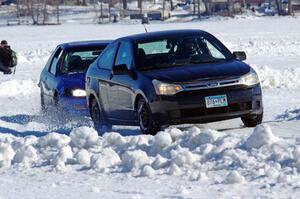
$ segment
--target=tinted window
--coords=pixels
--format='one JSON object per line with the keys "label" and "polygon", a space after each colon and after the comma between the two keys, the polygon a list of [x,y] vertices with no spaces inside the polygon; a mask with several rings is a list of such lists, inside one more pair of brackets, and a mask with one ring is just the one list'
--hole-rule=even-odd
{"label": "tinted window", "polygon": [[87,71],[88,68],[90,64],[94,62],[101,53],[105,47],[101,47],[84,49],[72,49],[67,52],[63,60],[61,67],[61,73],[78,73]]}
{"label": "tinted window", "polygon": [[138,42],[136,46],[136,62],[138,70],[152,70],[164,68],[175,67],[194,64],[196,66],[202,63],[209,63],[220,62],[232,59],[232,55],[226,48],[223,44],[213,37],[209,35],[190,35],[192,36],[176,37],[164,38],[147,41]]}
{"label": "tinted window", "polygon": [[128,68],[130,68],[132,64],[132,52],[131,45],[128,43],[122,42],[119,48],[116,60],[115,65],[126,64]]}
{"label": "tinted window", "polygon": [[111,70],[112,68],[113,63],[114,61],[116,50],[118,46],[118,43],[114,43],[110,45],[109,45],[103,52],[100,57],[98,61],[98,67],[105,69],[107,69]]}
{"label": "tinted window", "polygon": [[59,59],[62,53],[62,49],[60,47],[55,53],[51,63],[50,69],[50,73],[54,75],[56,75],[56,70]]}

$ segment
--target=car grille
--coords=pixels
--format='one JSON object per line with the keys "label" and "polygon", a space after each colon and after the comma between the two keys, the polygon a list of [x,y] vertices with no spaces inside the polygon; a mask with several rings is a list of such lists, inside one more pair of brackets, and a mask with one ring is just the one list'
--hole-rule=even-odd
{"label": "car grille", "polygon": [[206,89],[218,88],[222,87],[226,87],[240,85],[239,79],[237,78],[234,79],[223,80],[219,80],[209,81],[194,83],[188,83],[183,85],[185,91],[199,90]]}
{"label": "car grille", "polygon": [[252,103],[250,100],[249,102],[233,103],[229,104],[227,107],[209,108],[204,107],[185,109],[181,109],[180,111],[181,117],[185,118],[186,117],[193,117],[211,115],[218,114],[235,112],[242,111],[251,110],[252,108]]}

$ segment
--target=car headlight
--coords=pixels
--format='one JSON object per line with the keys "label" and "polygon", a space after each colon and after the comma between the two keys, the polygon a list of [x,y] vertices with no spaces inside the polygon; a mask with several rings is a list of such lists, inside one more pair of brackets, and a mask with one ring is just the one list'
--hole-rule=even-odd
{"label": "car headlight", "polygon": [[173,95],[183,90],[182,86],[177,84],[173,84],[161,82],[158,80],[153,80],[152,82],[153,84],[157,95]]}
{"label": "car headlight", "polygon": [[239,81],[241,84],[249,86],[257,84],[260,82],[258,76],[254,70],[252,69],[251,68],[250,72],[245,75],[242,76]]}
{"label": "car headlight", "polygon": [[71,90],[67,89],[66,91],[65,89],[65,96],[76,97],[85,97],[86,95],[86,91],[82,89],[75,89]]}

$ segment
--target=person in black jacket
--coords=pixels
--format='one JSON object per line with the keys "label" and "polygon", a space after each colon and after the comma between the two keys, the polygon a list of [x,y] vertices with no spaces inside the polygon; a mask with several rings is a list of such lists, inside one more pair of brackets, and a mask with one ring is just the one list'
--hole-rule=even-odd
{"label": "person in black jacket", "polygon": [[11,69],[10,68],[11,51],[10,47],[7,42],[6,40],[2,40],[0,46],[0,72],[1,70],[4,74],[8,74],[12,73]]}

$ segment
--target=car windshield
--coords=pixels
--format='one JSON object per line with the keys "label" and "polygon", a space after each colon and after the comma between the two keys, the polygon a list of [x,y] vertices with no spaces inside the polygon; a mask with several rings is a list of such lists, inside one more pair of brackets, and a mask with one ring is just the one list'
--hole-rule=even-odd
{"label": "car windshield", "polygon": [[199,36],[191,36],[175,38],[171,38],[161,39],[149,41],[137,42],[136,48],[136,64],[137,70],[154,70],[164,68],[168,68],[195,64],[220,62],[232,59],[232,55],[223,44],[213,37],[208,35],[203,35]]}
{"label": "car windshield", "polygon": [[61,67],[61,73],[65,74],[74,73],[79,73],[86,72],[90,64],[94,62],[104,49],[106,47],[102,46],[104,47],[91,48],[87,49],[72,49],[67,52],[63,59]]}

